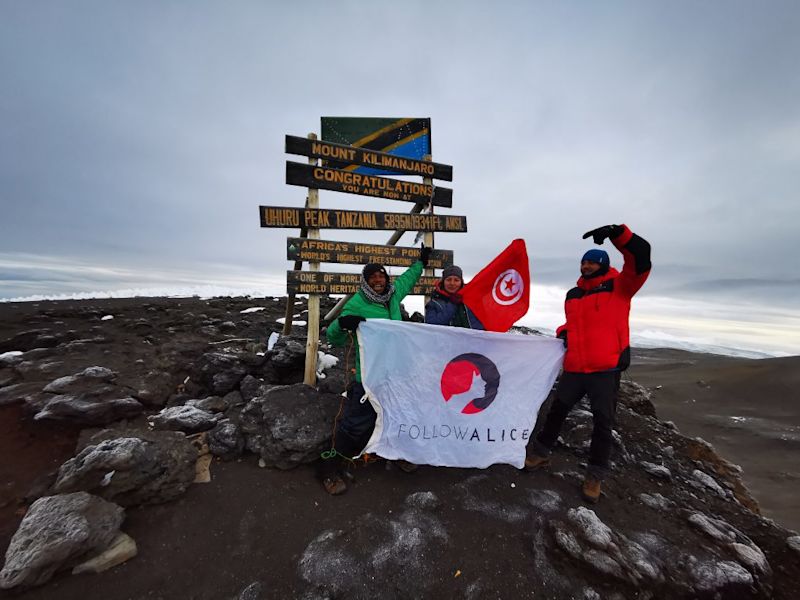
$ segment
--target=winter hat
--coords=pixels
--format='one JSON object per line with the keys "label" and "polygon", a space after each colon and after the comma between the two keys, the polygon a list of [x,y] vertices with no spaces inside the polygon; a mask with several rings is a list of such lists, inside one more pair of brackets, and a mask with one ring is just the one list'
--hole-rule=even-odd
{"label": "winter hat", "polygon": [[383,265],[376,263],[368,263],[363,267],[362,274],[365,280],[369,280],[370,276],[377,272],[381,272],[385,276],[388,282],[389,277],[387,272]]}
{"label": "winter hat", "polygon": [[606,251],[599,249],[590,249],[582,256],[581,262],[585,261],[589,261],[597,263],[602,267],[610,267],[610,261],[609,256]]}
{"label": "winter hat", "polygon": [[442,280],[443,280],[450,276],[456,276],[463,281],[463,273],[461,268],[455,265],[451,265],[443,269]]}

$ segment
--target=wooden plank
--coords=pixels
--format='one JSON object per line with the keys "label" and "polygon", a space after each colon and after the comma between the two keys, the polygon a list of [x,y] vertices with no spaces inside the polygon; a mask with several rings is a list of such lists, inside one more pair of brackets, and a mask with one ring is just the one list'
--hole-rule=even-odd
{"label": "wooden plank", "polygon": [[[343,273],[294,271],[289,270],[287,274],[287,289],[299,294],[352,294],[357,292],[360,286],[361,278],[361,273]],[[429,294],[439,281],[439,277],[421,277],[418,283],[410,293],[414,295],[422,295]]]}
{"label": "wooden plank", "polygon": [[287,161],[286,166],[286,184],[318,189],[323,189],[372,197],[410,202],[430,202],[434,205],[448,208],[452,207],[452,189],[435,186],[423,183],[355,173],[348,171]]}
{"label": "wooden plank", "polygon": [[[370,244],[355,242],[347,242],[289,237],[287,241],[287,260],[348,264],[365,264],[371,262],[381,263],[385,266],[409,266],[418,260],[420,248]],[[453,251],[434,249],[431,254],[429,262],[429,268],[441,269],[453,264]]]}
{"label": "wooden plank", "polygon": [[376,151],[349,145],[323,141],[313,141],[302,137],[286,135],[285,140],[285,152],[330,160],[329,167],[340,167],[346,164],[359,165],[387,170],[399,174],[418,175],[448,181],[452,181],[453,166],[398,156],[389,153]]}
{"label": "wooden plank", "polygon": [[336,229],[424,231],[449,232],[467,232],[466,216],[421,214],[415,213],[387,213],[381,212],[270,206],[259,207],[261,227],[273,227]]}

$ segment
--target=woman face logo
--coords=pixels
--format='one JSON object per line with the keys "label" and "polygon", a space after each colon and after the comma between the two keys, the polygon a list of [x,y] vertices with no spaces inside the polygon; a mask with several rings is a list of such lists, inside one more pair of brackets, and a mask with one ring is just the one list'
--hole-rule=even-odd
{"label": "woman face logo", "polygon": [[507,269],[497,277],[492,288],[492,296],[495,302],[503,306],[514,304],[523,296],[524,286],[523,279],[520,273],[514,269]]}
{"label": "woman face logo", "polygon": [[445,402],[449,402],[454,396],[465,393],[471,389],[476,375],[480,376],[484,383],[483,395],[472,398],[460,412],[464,414],[475,414],[484,410],[493,402],[497,395],[500,379],[500,374],[495,364],[485,356],[475,353],[466,353],[455,357],[447,364],[442,374],[440,384],[443,397]]}

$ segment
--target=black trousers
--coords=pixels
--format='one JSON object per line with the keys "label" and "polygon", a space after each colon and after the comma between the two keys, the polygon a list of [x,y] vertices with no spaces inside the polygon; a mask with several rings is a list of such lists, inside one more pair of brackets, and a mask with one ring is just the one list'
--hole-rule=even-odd
{"label": "black trousers", "polygon": [[540,454],[546,455],[555,445],[564,421],[575,404],[582,399],[584,395],[588,395],[593,416],[593,427],[590,450],[589,472],[600,479],[607,474],[609,469],[609,458],[612,450],[613,440],[612,435],[620,376],[618,370],[593,373],[578,373],[566,372],[562,373],[556,392],[556,397],[547,416],[544,426],[535,440],[533,450]]}
{"label": "black trousers", "polygon": [[362,404],[361,399],[365,393],[363,385],[359,382],[353,381],[348,389],[343,412],[337,423],[335,435],[334,446],[337,452],[347,457],[352,457],[359,454],[366,445],[374,429],[377,415],[370,402],[366,399]]}

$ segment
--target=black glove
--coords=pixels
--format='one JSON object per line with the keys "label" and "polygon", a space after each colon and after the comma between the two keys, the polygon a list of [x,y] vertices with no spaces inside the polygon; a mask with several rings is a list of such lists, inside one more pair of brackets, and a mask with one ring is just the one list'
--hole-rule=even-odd
{"label": "black glove", "polygon": [[565,350],[568,346],[567,337],[567,331],[565,330],[559,333],[556,337],[562,340]]}
{"label": "black glove", "polygon": [[623,228],[618,225],[608,225],[586,232],[582,237],[583,240],[591,236],[595,244],[602,245],[605,239],[610,238],[615,238],[623,232]]}
{"label": "black glove", "polygon": [[345,316],[339,317],[338,321],[341,328],[353,332],[355,332],[358,327],[360,323],[366,320],[365,318],[357,315],[347,315]]}
{"label": "black glove", "polygon": [[423,267],[427,267],[432,249],[432,248],[422,245],[420,252],[419,260],[423,263]]}

